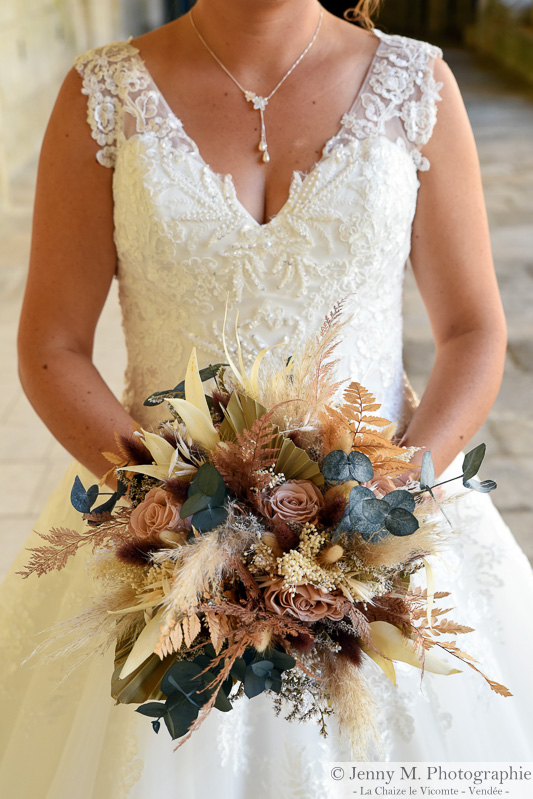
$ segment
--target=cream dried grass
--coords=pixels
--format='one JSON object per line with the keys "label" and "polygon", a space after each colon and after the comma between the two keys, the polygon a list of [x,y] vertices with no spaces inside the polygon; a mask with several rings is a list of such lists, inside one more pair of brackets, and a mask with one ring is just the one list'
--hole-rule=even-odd
{"label": "cream dried grass", "polygon": [[164,603],[171,611],[188,612],[193,610],[206,595],[216,595],[224,576],[231,568],[230,564],[233,557],[242,553],[252,542],[256,541],[263,529],[259,522],[253,516],[239,513],[234,502],[228,505],[228,515],[224,524],[206,533],[199,535],[193,543],[181,548],[182,560],[176,564],[175,575]]}
{"label": "cream dried grass", "polygon": [[344,657],[333,655],[327,651],[324,657],[323,675],[325,679],[325,689],[336,717],[341,735],[350,745],[352,758],[365,761],[376,750],[381,750],[381,740],[376,724],[376,706],[361,670]]}
{"label": "cream dried grass", "polygon": [[349,551],[354,554],[370,569],[391,568],[398,567],[415,559],[419,559],[442,549],[444,544],[453,533],[445,520],[438,517],[430,519],[426,517],[420,520],[420,528],[410,536],[396,536],[390,535],[375,544],[364,541],[359,535],[354,536]]}

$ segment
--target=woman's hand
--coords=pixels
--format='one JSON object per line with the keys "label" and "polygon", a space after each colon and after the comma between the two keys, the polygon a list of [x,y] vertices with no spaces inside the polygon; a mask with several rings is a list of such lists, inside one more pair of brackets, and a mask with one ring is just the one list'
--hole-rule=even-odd
{"label": "woman's hand", "polygon": [[[488,414],[500,386],[506,347],[506,331],[503,311],[495,276],[478,160],[474,139],[463,102],[454,77],[445,63],[438,58],[435,67],[435,79],[444,83],[435,132],[423,152],[431,164],[430,170],[420,174],[420,188],[412,235],[411,263],[418,286],[428,312],[436,347],[436,358],[426,390],[402,441],[406,446],[422,446],[432,451],[437,474],[441,473],[479,428]],[[420,464],[425,449],[414,454],[413,463]]]}
{"label": "woman's hand", "polygon": [[63,446],[94,473],[100,476],[109,470],[109,464],[101,455],[102,451],[115,449],[114,431],[131,434],[133,421],[104,382],[91,360],[95,329],[116,268],[117,258],[113,240],[112,170],[102,167],[96,160],[97,144],[92,140],[87,122],[87,99],[81,92],[81,79],[73,69],[62,86],[45,135],[39,166],[29,274],[19,328],[19,371],[22,385],[35,410]]}

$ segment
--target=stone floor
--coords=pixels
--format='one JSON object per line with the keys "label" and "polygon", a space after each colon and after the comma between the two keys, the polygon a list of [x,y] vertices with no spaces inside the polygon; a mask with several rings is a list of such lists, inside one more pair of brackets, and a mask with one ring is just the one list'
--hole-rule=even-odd
{"label": "stone floor", "polygon": [[[509,323],[509,348],[504,383],[489,419],[474,441],[486,441],[489,450],[482,475],[496,479],[500,487],[493,497],[526,553],[533,559],[533,420],[530,410],[533,399],[533,217],[533,91],[495,72],[490,65],[463,51],[448,50],[444,52],[461,86],[478,144],[492,234],[496,266]],[[6,571],[49,494],[70,459],[37,418],[23,394],[17,379],[15,347],[16,329],[28,261],[32,200],[36,165],[29,166],[13,188],[11,207],[0,214],[0,361],[2,389],[0,399],[0,576]],[[416,389],[421,393],[430,370],[434,353],[429,325],[412,277],[408,273],[405,296],[405,358],[407,370]],[[96,364],[115,392],[120,393],[125,354],[120,326],[116,287],[113,286],[99,326],[95,350]]]}

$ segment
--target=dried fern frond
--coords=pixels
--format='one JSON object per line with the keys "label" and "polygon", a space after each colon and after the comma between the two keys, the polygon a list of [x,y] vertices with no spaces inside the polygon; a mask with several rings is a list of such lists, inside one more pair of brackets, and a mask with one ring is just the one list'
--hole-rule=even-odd
{"label": "dried fern frond", "polygon": [[[325,318],[318,335],[308,339],[302,349],[288,353],[285,347],[282,353],[275,353],[263,367],[259,399],[266,407],[279,407],[272,420],[284,431],[304,428],[315,420],[325,405],[335,394],[345,381],[337,381],[336,376],[338,361],[335,357],[335,351],[340,342],[341,331],[350,318],[343,316],[344,300],[340,300]],[[287,367],[288,356],[290,361]]]}
{"label": "dried fern frond", "polygon": [[243,429],[242,433],[237,434],[236,442],[227,441],[218,446],[213,453],[213,462],[222,476],[227,487],[237,496],[255,503],[254,491],[260,491],[268,484],[272,476],[267,472],[274,464],[279,451],[279,445],[271,446],[278,438],[277,432],[272,423],[272,411],[254,421],[249,429]]}

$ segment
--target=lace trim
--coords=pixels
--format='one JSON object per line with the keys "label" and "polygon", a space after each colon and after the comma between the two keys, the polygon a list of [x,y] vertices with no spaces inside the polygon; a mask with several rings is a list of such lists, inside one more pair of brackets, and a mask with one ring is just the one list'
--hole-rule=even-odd
{"label": "lace trim", "polygon": [[[118,41],[102,47],[88,51],[75,59],[74,66],[82,79],[82,93],[88,97],[87,118],[93,138],[101,147],[96,156],[99,164],[112,169],[116,162],[118,134],[124,111],[124,101],[129,91],[135,91],[141,89],[142,76],[137,72],[133,74],[124,63],[128,59],[138,54],[138,50],[128,42]],[[138,109],[141,114],[148,111],[146,104]]]}
{"label": "lace trim", "polygon": [[[434,80],[433,67],[435,59],[442,56],[442,49],[428,43],[375,30],[380,42],[360,95],[348,113],[343,116],[341,131],[328,142],[324,150],[329,152],[345,138],[363,139],[380,134],[400,144],[402,133],[416,168],[422,171],[429,169],[429,162],[420,151],[431,137],[437,118],[436,103],[442,99],[439,94],[443,84]],[[83,81],[82,93],[88,97],[87,119],[94,139],[101,147],[97,154],[98,163],[110,168],[115,166],[119,139],[124,133],[124,113],[134,119],[136,133],[155,133],[160,140],[179,132],[181,143],[186,142],[189,150],[198,155],[196,144],[187,137],[180,121],[173,113],[145,67],[138,50],[130,44],[131,38],[126,42],[116,42],[87,52],[77,57],[74,64]]]}
{"label": "lace trim", "polygon": [[[363,91],[356,106],[342,118],[342,125],[358,139],[381,135],[394,140],[394,120],[401,120],[407,147],[418,170],[427,171],[430,165],[428,159],[422,155],[421,148],[430,140],[437,118],[437,102],[442,99],[439,92],[443,85],[434,79],[433,68],[435,59],[442,56],[442,50],[431,44],[396,35],[392,36],[375,30],[381,41],[367,84],[373,91]],[[338,138],[346,135],[344,129]]]}

